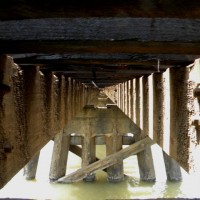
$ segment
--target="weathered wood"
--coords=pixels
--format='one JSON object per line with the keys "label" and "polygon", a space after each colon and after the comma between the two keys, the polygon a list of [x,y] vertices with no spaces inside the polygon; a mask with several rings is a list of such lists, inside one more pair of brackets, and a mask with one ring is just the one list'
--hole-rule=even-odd
{"label": "weathered wood", "polygon": [[67,116],[65,115],[67,115],[65,106],[66,106],[67,95],[66,90],[67,90],[66,85],[66,80],[64,76],[63,75],[59,77],[58,76],[59,81],[58,88],[58,110],[57,108],[58,117],[59,129],[62,130],[62,128],[66,125],[67,121]]}
{"label": "weathered wood", "polygon": [[[32,19],[20,20],[0,21],[0,40],[9,40],[18,41],[22,40],[31,41],[38,41],[45,40],[54,41],[58,40],[69,41],[74,40],[79,41],[83,41],[87,40],[92,41],[110,41],[112,42],[124,40],[145,42],[190,42],[199,42],[199,37],[198,33],[200,28],[200,20],[198,19],[193,20],[189,19],[159,18],[118,18],[69,18],[61,19],[63,18],[45,19]],[[20,26],[20,32],[18,30]],[[121,48],[125,48],[122,45]]]}
{"label": "weathered wood", "polygon": [[[83,2],[79,0],[71,1],[67,2],[63,1],[59,1],[52,0],[48,2],[42,2],[38,0],[30,1],[24,0],[20,0],[16,2],[12,0],[2,0],[0,6],[0,19],[3,20],[17,19],[38,18],[53,18],[58,17],[62,18],[67,17],[69,18],[74,17],[114,17],[112,16],[121,17],[125,17],[129,16],[138,17],[153,17],[184,18],[195,18],[195,19],[200,17],[199,10],[200,4],[198,0],[194,0],[190,2],[186,0],[179,0],[175,1],[171,0],[165,0],[161,1],[157,0],[148,0],[132,1],[128,0],[124,1],[113,1],[115,0],[107,1],[103,0],[94,2],[89,0]],[[9,15],[10,12],[13,15]]]}
{"label": "weathered wood", "polygon": [[164,161],[166,170],[167,178],[170,181],[180,181],[182,180],[182,176],[181,169],[177,162],[169,156],[164,152],[163,153]]}
{"label": "weathered wood", "polygon": [[194,90],[198,87],[200,80],[200,69],[199,60],[196,60],[194,64],[186,68],[176,69],[170,69],[170,118],[170,156],[176,160],[185,170],[192,173],[199,170],[200,167],[197,161],[197,155],[199,155],[199,150],[198,135],[197,131],[195,127],[192,123],[192,119],[195,119],[196,116],[199,116],[199,108],[198,99],[194,95]]}
{"label": "weathered wood", "polygon": [[170,148],[169,152],[171,157],[178,161],[181,166],[188,171],[189,171],[189,165],[188,161],[189,157],[190,136],[188,134],[189,126],[188,122],[189,120],[188,103],[188,77],[189,69],[185,68],[181,69],[170,69]]}
{"label": "weathered wood", "polygon": [[0,40],[0,47],[1,45],[0,53],[4,53],[8,54],[15,53],[25,53],[23,52],[32,53],[55,53],[59,52],[63,53],[67,52],[80,53],[88,52],[88,53],[92,52],[101,53],[149,53],[156,54],[160,53],[167,54],[182,54],[195,55],[200,54],[200,42],[196,41],[147,41],[119,40],[112,41],[108,40],[109,41],[89,40],[72,40],[74,41],[68,40],[69,41],[63,40],[8,40]]}
{"label": "weathered wood", "polygon": [[40,152],[38,153],[25,165],[24,169],[24,173],[23,175],[25,176],[26,180],[30,180],[35,179],[37,170],[38,163],[40,154]]}
{"label": "weathered wood", "polygon": [[63,132],[62,132],[58,134],[54,137],[54,144],[52,156],[50,170],[49,175],[49,179],[52,181],[56,180],[64,176],[65,176],[66,169],[67,165],[68,153],[70,144],[70,135],[63,136]]}
{"label": "weathered wood", "polygon": [[162,145],[160,144],[163,148],[163,149],[169,156],[170,152],[170,72],[168,68],[165,73],[164,72],[162,76],[163,82],[162,81],[163,85],[163,98],[163,118],[163,143]]}
{"label": "weathered wood", "polygon": [[[106,155],[108,156],[113,154],[121,150],[122,148],[122,136],[117,135],[116,131],[115,133],[111,134],[108,134],[106,137]],[[108,174],[107,178],[108,182],[110,182],[114,183],[123,181],[124,179],[123,164],[123,160],[121,161],[119,161],[115,164],[107,168],[107,174]]]}
{"label": "weathered wood", "polygon": [[[149,146],[143,151],[138,153],[137,155],[139,170],[140,175],[140,179],[144,181],[155,181],[156,177],[155,176],[155,172],[154,167],[152,154],[151,147]],[[141,128],[141,132],[135,136],[135,140],[137,141],[140,140],[145,137],[147,133],[144,134],[143,128],[144,122],[143,123],[144,118],[143,107],[143,92],[142,92],[144,87],[143,86],[142,78],[138,79],[136,79],[136,105],[135,103],[136,109],[136,125]]]}
{"label": "weathered wood", "polygon": [[76,145],[70,145],[69,150],[76,155],[80,157],[82,157],[82,148]]}
{"label": "weathered wood", "polygon": [[[91,128],[87,122],[85,125],[86,126],[82,128],[85,129],[84,132],[85,133],[83,137],[82,138],[82,168],[83,168],[96,161],[96,152],[95,139],[92,132]],[[95,180],[95,174],[91,173],[86,174],[88,175],[82,179],[87,182],[91,182]]]}
{"label": "weathered wood", "polygon": [[[76,155],[80,157],[82,157],[82,148],[78,146],[74,145],[70,145],[70,146],[69,150]],[[107,172],[107,168],[106,168],[102,170],[105,172]],[[96,156],[96,161],[97,161],[101,160],[97,157]]]}
{"label": "weathered wood", "polygon": [[[38,70],[34,69],[32,76],[29,81],[29,91],[33,92],[32,94],[28,93],[29,92],[24,93],[24,88],[28,86],[27,82],[24,82],[24,76],[23,72],[13,61],[11,57],[5,55],[0,57],[0,78],[1,84],[5,85],[9,89],[2,93],[2,90],[0,90],[0,130],[0,147],[1,151],[0,156],[1,161],[0,164],[0,188],[4,186],[29,160],[30,158],[38,152],[40,147],[46,143],[46,138],[43,132],[43,138],[40,134],[42,131],[40,126],[42,123],[41,119],[42,115],[40,112],[37,112],[42,104],[41,90],[36,92],[36,88],[41,84],[40,79],[40,74]],[[27,99],[32,95],[32,103],[38,102],[37,108],[33,106],[35,108],[34,113],[31,111],[30,104]],[[31,126],[36,129],[35,135],[31,135]],[[38,118],[34,118],[34,121],[30,122],[33,116]]]}
{"label": "weathered wood", "polygon": [[82,179],[87,176],[88,172],[90,174],[106,168],[112,165],[117,163],[122,160],[132,155],[144,150],[145,148],[154,143],[149,137],[146,138],[131,145],[119,151],[118,152],[108,156],[105,158],[91,164],[83,168],[76,171],[77,172],[72,173],[65,177],[59,179],[57,182],[62,183],[69,183],[78,181]]}
{"label": "weathered wood", "polygon": [[[3,86],[4,90],[0,89],[0,161],[0,188],[4,186],[18,171],[26,165],[33,155],[34,155],[50,140],[54,137],[54,135],[60,131],[60,121],[63,121],[58,104],[63,102],[59,100],[58,95],[60,98],[62,91],[59,92],[58,82],[59,80],[56,76],[43,74],[38,67],[32,67],[28,70],[23,70],[13,62],[12,58],[5,55],[0,57],[0,85]],[[90,92],[95,93],[95,88]]]}
{"label": "weathered wood", "polygon": [[[88,65],[88,70],[93,69],[98,69],[99,64],[101,69],[127,69],[134,69],[138,67],[144,68],[148,66],[148,69],[155,69],[157,66],[158,58],[160,61],[160,69],[164,69],[166,65],[167,66],[186,66],[193,62],[196,59],[200,57],[197,55],[193,55],[171,54],[129,54],[131,53],[125,54],[114,54],[110,53],[106,54],[98,53],[100,54],[94,53],[81,53],[83,54],[78,53],[74,54],[75,53],[51,54],[40,54],[32,53],[28,54],[14,54],[10,55],[15,59],[15,62],[21,65],[30,64],[40,64],[43,69],[43,65],[49,65],[48,67],[54,68],[63,64],[67,69],[71,69],[72,65],[79,66],[79,69],[83,69],[81,66],[84,66],[84,70]],[[129,67],[125,66],[129,64]],[[108,65],[110,66],[103,66]],[[56,63],[56,67],[55,66]]]}
{"label": "weathered wood", "polygon": [[[71,136],[70,139],[70,145],[81,145],[82,143],[82,136],[78,135],[80,136],[73,135],[75,136]],[[122,144],[125,145],[129,145],[135,142],[135,140],[133,136],[123,135],[122,138]],[[95,144],[98,145],[105,145],[106,143],[105,139],[106,135],[106,134],[104,135],[96,135],[95,138]]]}
{"label": "weathered wood", "polygon": [[143,113],[142,114],[143,118],[142,123],[142,129],[144,132],[145,133],[149,136],[149,122],[150,124],[149,119],[149,88],[148,77],[145,76],[145,78],[143,75],[142,80],[142,94],[141,94],[143,98],[142,105],[143,109],[142,110]]}
{"label": "weathered wood", "polygon": [[154,129],[153,135],[153,139],[162,147],[163,147],[164,127],[163,123],[165,123],[163,118],[164,116],[164,88],[162,74],[154,74],[153,77],[153,131]]}

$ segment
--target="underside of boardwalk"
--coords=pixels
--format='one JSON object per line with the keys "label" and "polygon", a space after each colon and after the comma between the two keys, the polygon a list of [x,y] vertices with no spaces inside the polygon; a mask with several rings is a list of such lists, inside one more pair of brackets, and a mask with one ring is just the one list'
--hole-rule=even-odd
{"label": "underside of boardwalk", "polygon": [[[145,0],[133,1],[126,0],[122,1],[75,1],[67,2],[55,1],[19,0],[17,4],[14,0],[2,0],[0,4],[0,171],[0,189],[23,167],[27,179],[34,179],[40,150],[49,141],[54,139],[54,147],[49,177],[53,181],[69,183],[80,180],[95,181],[95,171],[103,170],[107,172],[108,182],[118,182],[124,180],[123,160],[133,154],[137,155],[141,180],[152,181],[156,179],[152,160],[151,145],[157,143],[162,147],[168,180],[181,180],[180,166],[190,173],[200,173],[200,35],[200,1]],[[82,168],[72,174],[66,175],[68,150],[82,157]],[[106,145],[106,158],[99,160],[95,153],[95,145]],[[129,145],[125,149],[122,145]]]}

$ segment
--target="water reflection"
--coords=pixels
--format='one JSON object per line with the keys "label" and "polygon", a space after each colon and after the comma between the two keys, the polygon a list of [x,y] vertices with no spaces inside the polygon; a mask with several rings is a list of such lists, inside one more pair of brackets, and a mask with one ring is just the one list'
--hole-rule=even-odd
{"label": "water reflection", "polygon": [[[49,183],[48,177],[51,155],[50,150],[51,152],[54,144],[50,143],[42,151],[36,179],[35,181],[26,181],[23,177],[22,171],[17,174],[0,192],[0,198],[19,198],[42,199],[47,199],[64,200],[68,199],[73,200],[91,200],[114,199],[157,198],[173,198],[177,197],[186,198],[200,198],[200,191],[198,187],[200,184],[200,179],[196,177],[196,179],[192,178],[185,173],[182,182],[170,182],[166,181],[166,176],[164,173],[164,169],[160,169],[161,164],[157,163],[156,169],[159,168],[156,175],[158,180],[154,183],[141,182],[139,178],[139,173],[136,156],[132,156],[124,160],[124,172],[127,176],[124,182],[120,183],[108,183],[106,173],[102,171],[97,173],[95,183],[89,183],[81,182],[70,184],[61,184]],[[70,167],[67,168],[67,174],[79,168],[80,168],[81,159],[78,157],[70,153],[69,158]],[[105,156],[104,147],[102,146],[97,150],[99,151],[97,156],[101,158]]]}

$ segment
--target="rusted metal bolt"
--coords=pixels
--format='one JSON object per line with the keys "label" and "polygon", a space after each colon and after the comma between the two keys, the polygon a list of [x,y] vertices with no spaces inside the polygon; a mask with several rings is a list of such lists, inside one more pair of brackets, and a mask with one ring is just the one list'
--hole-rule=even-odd
{"label": "rusted metal bolt", "polygon": [[196,127],[200,126],[200,120],[199,119],[195,119],[192,123],[192,125],[196,126]]}
{"label": "rusted metal bolt", "polygon": [[3,144],[3,149],[5,153],[11,153],[13,148],[11,144],[10,146],[10,143],[6,142]]}
{"label": "rusted metal bolt", "polygon": [[196,88],[195,90],[194,88],[194,95],[195,97],[200,98],[200,88]]}

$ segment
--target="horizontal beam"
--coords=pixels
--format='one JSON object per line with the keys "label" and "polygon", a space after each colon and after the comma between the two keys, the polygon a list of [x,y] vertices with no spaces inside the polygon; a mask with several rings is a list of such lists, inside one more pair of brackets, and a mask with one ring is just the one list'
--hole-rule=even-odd
{"label": "horizontal beam", "polygon": [[[59,65],[61,64],[57,64],[53,65],[41,65],[40,68],[43,72],[48,71],[64,71],[74,73],[94,73],[94,72],[102,74],[101,73],[113,72],[120,73],[136,73],[144,71],[150,72],[154,72],[157,71],[157,66],[158,64],[154,66],[154,65],[111,65],[69,65],[65,64]],[[34,65],[32,64],[23,64],[19,65],[24,69],[28,69],[30,67]],[[161,71],[163,71],[170,67],[171,66],[165,66],[161,65],[160,68]]]}
{"label": "horizontal beam", "polygon": [[86,18],[44,19],[15,20],[7,21],[0,21],[0,40],[9,40],[18,41],[22,40],[33,41],[39,41],[43,40],[48,41],[55,41],[59,40],[68,41],[94,41],[123,41],[127,40],[129,41],[152,42],[199,42],[200,23],[200,19],[193,20],[189,19],[181,19],[159,18],[121,18],[118,17],[114,18]]}
{"label": "horizontal beam", "polygon": [[8,54],[15,53],[36,53],[34,52],[41,53],[56,53],[60,52],[64,53],[67,52],[79,53],[83,53],[87,52],[92,53],[96,52],[97,53],[153,53],[158,54],[156,53],[169,54],[187,54],[189,55],[200,54],[200,42],[158,42],[130,41],[71,41],[63,41],[59,40],[49,41],[25,41],[23,40],[19,41],[4,40],[0,40],[0,47],[1,45],[0,53],[4,53]]}
{"label": "horizontal beam", "polygon": [[[82,136],[71,136],[70,141],[70,145],[81,145],[82,143]],[[132,136],[128,136],[124,135],[123,137],[122,135],[122,144],[125,145],[129,145],[134,143],[135,141],[135,140]],[[96,135],[98,136],[95,136],[95,144],[98,145],[105,145],[106,143],[105,139],[106,135],[100,136]]]}
{"label": "horizontal beam", "polygon": [[200,56],[198,55],[192,55],[170,54],[113,54],[109,53],[109,54],[84,53],[80,54],[76,53],[60,54],[37,54],[34,53],[30,54],[13,54],[11,55],[14,59],[16,63],[21,64],[35,64],[54,65],[54,67],[60,65],[87,65],[91,67],[90,65],[116,65],[130,65],[144,66],[147,65],[157,65],[158,59],[160,60],[160,66],[171,65],[186,65],[192,62]]}
{"label": "horizontal beam", "polygon": [[153,73],[157,72],[157,70],[135,70],[137,71],[132,70],[128,71],[126,70],[116,71],[118,70],[111,72],[96,72],[94,77],[91,71],[80,71],[80,74],[79,71],[69,71],[65,70],[67,71],[53,71],[57,74],[61,74],[76,78],[95,78],[99,79],[110,78],[122,78],[131,77],[137,75],[149,75]]}
{"label": "horizontal beam", "polygon": [[14,58],[15,62],[19,64],[72,64],[79,65],[77,64],[85,65],[89,65],[93,64],[98,65],[110,64],[127,65],[153,65],[157,64],[158,59],[159,59],[161,63],[159,64],[168,65],[175,65],[179,64],[192,62],[196,59],[199,58],[199,55],[171,54],[133,54],[129,53],[125,54],[119,54],[115,53],[113,54],[109,53],[109,54],[102,53],[96,54],[98,53],[79,53],[73,54],[75,53],[51,54],[47,54],[29,53],[31,54],[25,53],[27,54],[11,54],[10,56]]}
{"label": "horizontal beam", "polygon": [[82,17],[107,16],[119,16],[123,17],[127,16],[144,17],[167,17],[190,18],[198,18],[200,15],[200,2],[197,0],[190,1],[186,0],[161,0],[163,1],[155,0],[141,0],[137,1],[125,0],[126,1],[118,0],[116,1],[112,0],[108,1],[104,0],[90,1],[92,0],[80,1],[82,0],[64,1],[53,0],[46,2],[47,1],[31,0],[18,0],[17,2],[13,0],[1,0],[0,7],[0,19],[4,20],[13,19],[38,18],[73,17],[78,16]]}
{"label": "horizontal beam", "polygon": [[200,54],[200,41],[199,37],[200,27],[200,20],[182,19],[171,19],[167,18],[163,19],[159,18],[117,18],[88,18],[40,19],[0,21],[0,43],[1,49],[0,53],[65,53],[69,52],[74,53],[124,53],[141,53],[164,54]]}

